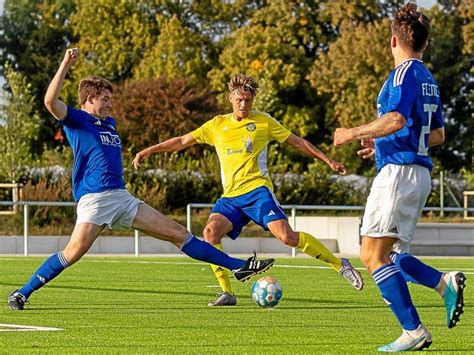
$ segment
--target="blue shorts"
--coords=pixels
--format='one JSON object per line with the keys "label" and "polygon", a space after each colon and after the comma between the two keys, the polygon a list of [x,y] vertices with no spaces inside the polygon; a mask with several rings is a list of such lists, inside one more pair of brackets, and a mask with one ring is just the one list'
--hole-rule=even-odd
{"label": "blue shorts", "polygon": [[287,218],[272,192],[266,187],[260,187],[245,194],[234,197],[222,197],[218,199],[211,213],[218,213],[226,217],[233,224],[233,229],[227,235],[232,239],[236,239],[240,234],[244,226],[248,224],[251,220],[268,231],[267,224],[273,221]]}

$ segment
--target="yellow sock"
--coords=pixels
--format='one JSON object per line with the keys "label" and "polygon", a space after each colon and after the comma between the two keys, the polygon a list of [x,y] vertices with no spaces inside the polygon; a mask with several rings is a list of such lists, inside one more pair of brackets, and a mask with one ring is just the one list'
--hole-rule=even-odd
{"label": "yellow sock", "polygon": [[338,271],[342,268],[342,263],[340,259],[335,256],[318,240],[314,237],[307,233],[303,232],[299,232],[299,240],[297,248],[304,253],[310,256],[323,261],[331,265],[334,270]]}
{"label": "yellow sock", "polygon": [[[230,279],[228,270],[222,267],[217,265],[211,264],[212,271],[213,271],[219,283],[219,284],[223,291],[228,293],[232,295],[233,294]],[[223,251],[223,247],[222,244],[215,244],[217,245],[212,245],[216,248],[222,251]]]}

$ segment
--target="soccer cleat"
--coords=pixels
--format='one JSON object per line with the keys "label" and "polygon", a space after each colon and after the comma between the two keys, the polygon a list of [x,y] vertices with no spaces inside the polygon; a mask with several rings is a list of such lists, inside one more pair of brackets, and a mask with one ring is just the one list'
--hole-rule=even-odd
{"label": "soccer cleat", "polygon": [[241,282],[244,282],[249,279],[253,276],[260,273],[264,272],[270,268],[274,264],[275,260],[273,258],[269,259],[261,260],[256,260],[256,254],[254,250],[254,256],[248,258],[245,264],[240,268],[232,271],[236,279]]}
{"label": "soccer cleat", "polygon": [[8,307],[12,310],[23,310],[24,306],[27,302],[27,301],[26,297],[18,292],[18,290],[17,290],[10,292],[8,299]]}
{"label": "soccer cleat", "polygon": [[402,335],[398,339],[391,343],[387,345],[379,347],[378,350],[380,352],[396,352],[415,351],[419,351],[429,347],[432,343],[431,335],[423,325],[421,325],[415,330],[409,332],[404,329]]}
{"label": "soccer cleat", "polygon": [[448,280],[447,285],[444,291],[443,298],[446,307],[447,313],[447,324],[448,328],[453,328],[457,323],[460,319],[460,317],[463,312],[464,303],[463,298],[463,290],[465,286],[465,282],[466,278],[462,272],[455,271],[448,274],[449,279]]}
{"label": "soccer cleat", "polygon": [[359,291],[363,289],[364,283],[362,278],[360,272],[355,269],[351,264],[348,259],[343,258],[341,259],[342,263],[342,266],[340,270],[339,269],[339,274],[345,278],[355,289]]}
{"label": "soccer cleat", "polygon": [[213,301],[207,304],[211,307],[218,306],[232,306],[236,305],[237,301],[235,296],[230,294],[227,292],[221,292],[217,294],[217,299]]}

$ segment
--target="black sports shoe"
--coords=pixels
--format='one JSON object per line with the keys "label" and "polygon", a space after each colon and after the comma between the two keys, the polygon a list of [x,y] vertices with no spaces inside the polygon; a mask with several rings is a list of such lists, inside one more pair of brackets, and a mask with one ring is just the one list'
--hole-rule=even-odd
{"label": "black sports shoe", "polygon": [[241,282],[244,282],[253,276],[260,273],[264,272],[270,268],[274,264],[275,260],[273,258],[269,259],[261,260],[256,260],[256,254],[254,250],[254,256],[250,257],[242,267],[238,269],[232,271],[236,279]]}
{"label": "black sports shoe", "polygon": [[17,290],[10,292],[8,299],[8,307],[12,310],[23,310],[24,308],[25,303],[27,303],[27,301],[26,297],[18,292],[18,290]]}

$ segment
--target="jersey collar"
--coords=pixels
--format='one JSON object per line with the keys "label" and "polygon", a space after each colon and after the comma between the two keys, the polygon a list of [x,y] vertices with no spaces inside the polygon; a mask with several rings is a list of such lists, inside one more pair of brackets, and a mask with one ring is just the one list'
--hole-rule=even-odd
{"label": "jersey collar", "polygon": [[409,61],[417,61],[421,63],[423,63],[423,61],[417,58],[409,58],[404,60],[396,67],[395,68],[395,69],[401,66],[405,63]]}

